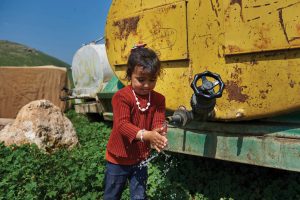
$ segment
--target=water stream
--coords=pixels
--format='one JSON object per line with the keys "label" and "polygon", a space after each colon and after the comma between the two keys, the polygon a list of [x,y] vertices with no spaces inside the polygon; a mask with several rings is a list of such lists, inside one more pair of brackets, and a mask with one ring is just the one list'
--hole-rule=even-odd
{"label": "water stream", "polygon": [[172,155],[168,155],[165,151],[161,151],[160,153],[156,152],[152,154],[149,158],[141,162],[138,167],[141,168],[147,166],[152,160],[156,158],[160,155],[164,155],[165,157],[165,161],[167,161],[171,156]]}
{"label": "water stream", "polygon": [[[173,161],[172,158],[169,162],[169,158],[172,156],[168,154],[164,151],[169,149],[169,148],[168,144],[167,147],[163,150],[161,152],[157,152],[157,151],[152,154],[149,158],[141,162],[138,166],[140,168],[147,166],[148,166],[149,163],[160,155],[163,155],[165,158],[165,165],[164,163],[165,170],[163,172],[165,175],[169,170],[172,165],[173,165]],[[165,121],[162,126],[164,130],[167,130],[168,124],[168,123],[169,122]]]}

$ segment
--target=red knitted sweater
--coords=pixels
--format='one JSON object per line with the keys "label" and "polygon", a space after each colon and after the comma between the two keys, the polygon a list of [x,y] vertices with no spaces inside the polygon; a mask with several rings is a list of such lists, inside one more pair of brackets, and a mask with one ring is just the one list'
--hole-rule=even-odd
{"label": "red knitted sweater", "polygon": [[[162,127],[165,120],[165,97],[159,93],[152,91],[151,96],[150,106],[148,110],[142,113],[137,107],[135,98],[133,94],[131,86],[127,86],[116,92],[112,99],[113,113],[113,128],[107,145],[106,158],[108,161],[116,164],[133,165],[147,158],[150,152],[150,146],[149,142],[142,142],[135,139],[138,131],[142,129],[149,130]],[[137,95],[141,107],[145,109],[149,96],[141,96]]]}

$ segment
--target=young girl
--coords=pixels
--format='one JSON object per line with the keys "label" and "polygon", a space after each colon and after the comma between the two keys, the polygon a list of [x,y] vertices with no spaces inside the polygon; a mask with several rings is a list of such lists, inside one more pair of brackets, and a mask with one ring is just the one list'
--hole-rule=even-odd
{"label": "young girl", "polygon": [[114,121],[113,128],[107,146],[106,157],[107,163],[105,175],[105,183],[104,200],[116,200],[120,199],[128,179],[129,183],[130,195],[131,199],[146,199],[147,166],[139,166],[139,163],[148,158],[150,151],[150,146],[159,152],[167,146],[167,140],[163,126],[165,119],[165,97],[159,93],[154,91],[157,79],[161,71],[159,59],[153,50],[144,47],[146,45],[140,45],[133,48],[128,59],[126,77],[131,84],[118,91],[112,98],[113,114]]}

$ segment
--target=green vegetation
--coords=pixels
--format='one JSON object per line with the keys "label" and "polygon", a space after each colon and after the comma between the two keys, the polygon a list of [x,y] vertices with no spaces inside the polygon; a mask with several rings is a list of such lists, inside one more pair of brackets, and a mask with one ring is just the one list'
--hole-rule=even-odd
{"label": "green vegetation", "polygon": [[[43,154],[34,146],[27,145],[20,147],[5,147],[2,143],[0,147],[0,199],[102,199],[105,164],[104,156],[106,144],[111,130],[111,123],[105,122],[91,122],[84,116],[77,114],[70,110],[67,114],[75,126],[80,142],[79,146],[70,151],[63,149],[51,155]],[[149,199],[158,200],[182,199],[187,200],[210,200],[217,199],[230,200],[263,199],[267,200],[300,199],[300,173],[291,172],[252,166],[172,153],[168,153],[169,157],[161,154],[150,163],[149,170],[148,191]],[[129,193],[128,188],[124,193],[122,199],[129,199]]]}
{"label": "green vegetation", "polygon": [[31,146],[27,145],[20,147],[7,148],[2,145],[0,147],[0,199],[18,199],[23,200],[28,199],[75,199],[79,198],[86,199],[101,199],[103,189],[102,185],[104,170],[104,154],[106,141],[110,132],[109,125],[102,123],[90,123],[85,117],[77,115],[73,112],[69,112],[67,117],[71,118],[77,132],[79,138],[80,144],[77,148],[69,151],[63,149],[51,155],[44,154],[39,151],[36,146]]}
{"label": "green vegetation", "polygon": [[15,43],[8,41],[0,40],[0,66],[35,66],[50,65],[54,65],[59,67],[63,67],[70,68],[70,65],[64,62],[35,49],[16,43]]}

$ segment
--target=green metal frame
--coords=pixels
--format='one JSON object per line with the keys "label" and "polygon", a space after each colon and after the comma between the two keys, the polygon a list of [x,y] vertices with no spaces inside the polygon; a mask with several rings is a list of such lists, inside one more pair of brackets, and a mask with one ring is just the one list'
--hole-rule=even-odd
{"label": "green metal frame", "polygon": [[113,76],[111,80],[107,83],[100,93],[97,94],[99,101],[101,104],[103,108],[103,110],[102,114],[105,120],[113,120],[113,115],[112,111],[111,100],[114,94],[119,90],[125,86],[119,81],[119,79],[115,76]]}
{"label": "green metal frame", "polygon": [[100,100],[101,99],[111,99],[115,92],[116,92],[120,89],[124,87],[124,86],[119,80],[116,76],[113,76],[112,78],[106,85],[101,92],[97,94]]}
{"label": "green metal frame", "polygon": [[168,131],[169,151],[224,160],[262,166],[282,169],[300,172],[300,128],[299,124],[281,124],[277,122],[272,123],[266,122],[252,121],[254,122],[242,123],[202,122],[194,122],[184,128],[169,127]]}

